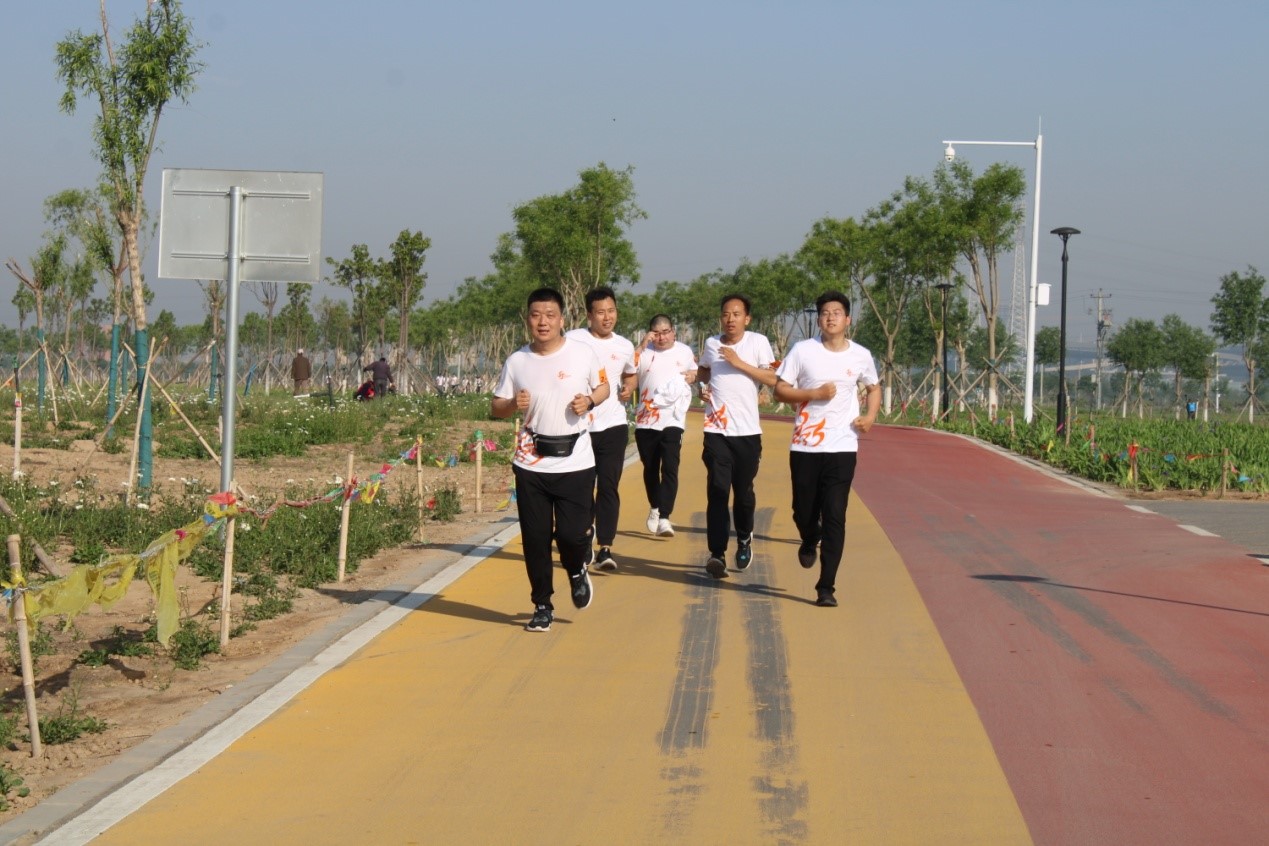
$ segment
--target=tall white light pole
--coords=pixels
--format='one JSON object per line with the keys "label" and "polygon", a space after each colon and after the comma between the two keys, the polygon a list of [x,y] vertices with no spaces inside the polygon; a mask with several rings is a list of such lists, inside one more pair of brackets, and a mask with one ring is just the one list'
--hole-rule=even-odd
{"label": "tall white light pole", "polygon": [[1036,319],[1038,284],[1038,242],[1040,222],[1041,173],[1042,159],[1042,134],[1038,133],[1035,141],[983,141],[943,140],[946,161],[952,161],[955,157],[955,145],[994,146],[1014,146],[1033,147],[1036,152],[1035,183],[1031,240],[1030,277],[1027,309],[1026,342],[1026,364],[1024,398],[1024,418],[1028,423],[1033,419]]}

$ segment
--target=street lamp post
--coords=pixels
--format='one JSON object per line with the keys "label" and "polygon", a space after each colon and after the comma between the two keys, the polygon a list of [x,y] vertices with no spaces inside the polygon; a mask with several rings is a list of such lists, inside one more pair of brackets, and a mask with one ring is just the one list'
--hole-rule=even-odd
{"label": "street lamp post", "polygon": [[1038,133],[1035,141],[979,141],[943,140],[946,161],[952,161],[955,157],[954,145],[993,146],[1016,146],[1033,147],[1036,152],[1035,185],[1033,206],[1030,265],[1030,281],[1028,287],[1026,329],[1026,369],[1024,381],[1024,418],[1028,423],[1033,419],[1034,399],[1035,346],[1038,284],[1038,239],[1039,233],[1042,160],[1042,134]]}
{"label": "street lamp post", "polygon": [[947,418],[949,411],[949,393],[947,347],[947,313],[948,295],[953,286],[950,282],[944,282],[934,286],[941,292],[942,302],[941,367],[941,409],[940,420]]}
{"label": "street lamp post", "polygon": [[1063,245],[1061,258],[1062,266],[1061,282],[1059,380],[1056,422],[1056,432],[1063,434],[1066,426],[1066,407],[1067,401],[1065,381],[1066,337],[1067,270],[1068,260],[1067,242],[1070,236],[1080,234],[1080,230],[1072,227],[1062,227],[1051,230],[1051,234],[1059,235]]}

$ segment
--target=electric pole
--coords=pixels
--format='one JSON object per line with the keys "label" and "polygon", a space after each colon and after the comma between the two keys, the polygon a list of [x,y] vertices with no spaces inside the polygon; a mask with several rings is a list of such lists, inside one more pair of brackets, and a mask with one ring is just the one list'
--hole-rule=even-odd
{"label": "electric pole", "polygon": [[1096,347],[1097,351],[1096,368],[1096,407],[1099,411],[1102,406],[1102,372],[1103,354],[1106,337],[1112,324],[1112,314],[1110,310],[1103,308],[1103,300],[1110,299],[1112,295],[1103,291],[1099,288],[1097,292],[1090,296],[1096,300]]}

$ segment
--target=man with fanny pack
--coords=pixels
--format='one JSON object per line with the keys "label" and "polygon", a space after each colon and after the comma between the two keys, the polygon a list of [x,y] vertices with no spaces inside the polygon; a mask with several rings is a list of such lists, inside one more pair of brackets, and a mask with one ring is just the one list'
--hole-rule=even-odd
{"label": "man with fanny pack", "polygon": [[504,365],[491,401],[491,416],[503,419],[522,412],[525,420],[517,441],[513,463],[523,549],[534,609],[527,631],[548,632],[553,622],[553,581],[551,540],[555,539],[561,563],[568,574],[573,605],[580,610],[589,606],[593,587],[587,571],[592,554],[591,536],[594,513],[595,461],[588,429],[590,413],[611,394],[606,371],[589,346],[563,336],[564,299],[557,290],[540,287],[528,296],[526,322],[531,343],[511,354]]}

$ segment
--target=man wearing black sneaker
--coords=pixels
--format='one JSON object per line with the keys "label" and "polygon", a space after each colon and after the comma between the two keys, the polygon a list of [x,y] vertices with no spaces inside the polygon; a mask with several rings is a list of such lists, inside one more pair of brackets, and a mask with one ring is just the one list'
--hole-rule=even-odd
{"label": "man wearing black sneaker", "polygon": [[580,610],[590,605],[593,589],[587,570],[592,552],[591,540],[594,509],[595,463],[588,428],[588,416],[610,393],[606,372],[589,346],[563,336],[564,299],[555,289],[539,288],[528,296],[526,319],[530,343],[513,353],[504,365],[491,402],[491,415],[500,419],[524,413],[513,462],[523,549],[534,609],[527,631],[548,631],[553,621],[552,538],[558,547],[561,563],[568,574],[573,604]]}
{"label": "man wearing black sneaker", "polygon": [[753,483],[757,474],[762,450],[758,400],[760,385],[775,386],[774,357],[769,341],[763,334],[746,331],[751,319],[751,301],[742,294],[728,294],[721,300],[721,333],[706,340],[698,372],[698,381],[708,386],[701,391],[706,401],[703,458],[707,471],[707,537],[709,556],[705,569],[714,579],[727,577],[725,556],[733,520],[737,538],[736,569],[745,571],[751,564],[756,501]]}
{"label": "man wearing black sneaker", "polygon": [[620,389],[612,391],[608,399],[597,405],[590,415],[590,433],[596,468],[595,531],[599,551],[595,558],[595,569],[615,572],[617,565],[611,549],[616,533],[620,508],[619,486],[624,466],[629,436],[629,425],[625,405],[632,395],[635,381],[634,346],[629,340],[614,332],[618,316],[615,293],[610,287],[598,287],[585,294],[588,326],[567,331],[566,337],[584,343],[592,349],[612,379],[619,379]]}
{"label": "man wearing black sneaker", "polygon": [[[777,371],[776,400],[795,404],[795,418],[790,449],[790,465],[794,518],[800,536],[799,563],[808,570],[814,566],[819,545],[820,575],[816,584],[817,606],[836,607],[835,580],[844,549],[846,507],[855,470],[860,434],[867,433],[874,423],[881,403],[875,362],[869,350],[846,338],[850,323],[850,302],[841,292],[829,291],[816,300],[820,336],[795,343]],[[859,389],[866,391],[866,410],[860,414]]]}

